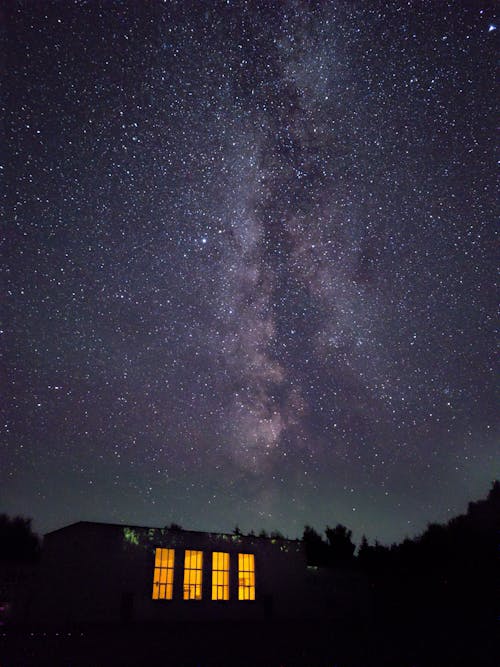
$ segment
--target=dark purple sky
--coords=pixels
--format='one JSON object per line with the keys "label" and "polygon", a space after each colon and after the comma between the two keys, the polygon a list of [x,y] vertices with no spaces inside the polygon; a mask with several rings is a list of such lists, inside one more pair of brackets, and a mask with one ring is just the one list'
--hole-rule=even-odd
{"label": "dark purple sky", "polygon": [[31,516],[41,532],[81,519],[161,525],[174,521],[189,529],[230,531],[237,522],[243,530],[277,529],[294,538],[307,522],[319,529],[339,522],[386,543],[421,531],[428,521],[443,521],[464,510],[468,500],[485,495],[498,470],[498,428],[493,397],[494,289],[494,65],[498,30],[489,2],[151,1],[12,1],[4,3],[2,30],[5,71],[3,103],[5,223],[3,227],[3,410],[0,476],[0,511]]}

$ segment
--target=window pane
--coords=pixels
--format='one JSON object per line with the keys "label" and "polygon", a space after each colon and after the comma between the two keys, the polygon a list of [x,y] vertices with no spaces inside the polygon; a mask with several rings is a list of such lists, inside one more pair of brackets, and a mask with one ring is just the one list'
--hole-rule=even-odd
{"label": "window pane", "polygon": [[212,600],[229,600],[229,553],[223,552],[213,552],[212,557]]}
{"label": "window pane", "polygon": [[185,550],[184,586],[183,599],[188,600],[193,599],[198,600],[202,599],[202,557],[203,555],[201,551]]}
{"label": "window pane", "polygon": [[253,554],[238,554],[238,600],[255,600],[255,560]]}
{"label": "window pane", "polygon": [[157,548],[155,551],[155,562],[153,578],[153,584],[152,599],[172,599],[173,593],[173,587],[165,585],[168,583],[172,585],[174,572],[174,549]]}

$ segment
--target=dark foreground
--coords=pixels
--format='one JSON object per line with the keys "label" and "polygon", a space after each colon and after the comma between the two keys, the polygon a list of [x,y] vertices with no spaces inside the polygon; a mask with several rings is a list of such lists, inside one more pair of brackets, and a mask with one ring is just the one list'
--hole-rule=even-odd
{"label": "dark foreground", "polygon": [[372,667],[422,667],[445,666],[490,667],[497,666],[493,627],[485,627],[470,634],[465,627],[447,627],[445,623],[422,623],[420,628],[401,619],[399,623],[383,629],[326,624],[289,622],[176,624],[145,628],[125,627],[109,629],[91,628],[63,632],[20,629],[4,629],[0,634],[0,667],[102,667],[166,667],[254,667]]}

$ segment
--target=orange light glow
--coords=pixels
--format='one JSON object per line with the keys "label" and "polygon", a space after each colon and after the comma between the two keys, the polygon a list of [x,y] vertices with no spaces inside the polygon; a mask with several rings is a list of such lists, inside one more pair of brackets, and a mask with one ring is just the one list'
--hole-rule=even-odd
{"label": "orange light glow", "polygon": [[202,600],[202,569],[203,553],[200,551],[186,550],[185,553],[184,578],[184,589],[183,596],[184,600]]}
{"label": "orange light glow", "polygon": [[164,599],[171,600],[173,596],[174,558],[174,549],[158,548],[155,551],[155,560],[153,584],[152,599]]}
{"label": "orange light glow", "polygon": [[229,553],[221,552],[213,552],[212,557],[212,600],[229,600]]}
{"label": "orange light glow", "polygon": [[255,600],[255,559],[253,554],[240,554],[238,556],[238,600]]}

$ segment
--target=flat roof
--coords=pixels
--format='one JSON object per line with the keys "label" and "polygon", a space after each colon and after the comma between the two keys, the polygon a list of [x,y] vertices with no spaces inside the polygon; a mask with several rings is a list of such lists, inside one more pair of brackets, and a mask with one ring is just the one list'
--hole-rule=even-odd
{"label": "flat roof", "polygon": [[174,533],[187,533],[212,536],[225,537],[231,538],[235,536],[250,539],[277,540],[285,542],[300,542],[301,540],[296,538],[292,539],[274,534],[265,535],[236,533],[230,533],[207,531],[200,531],[190,530],[179,527],[162,526],[164,527],[142,526],[125,523],[113,523],[81,520],[67,525],[44,534],[46,536],[80,526],[94,526],[118,528],[122,529],[126,528],[143,531],[155,530],[162,531],[168,531]]}

